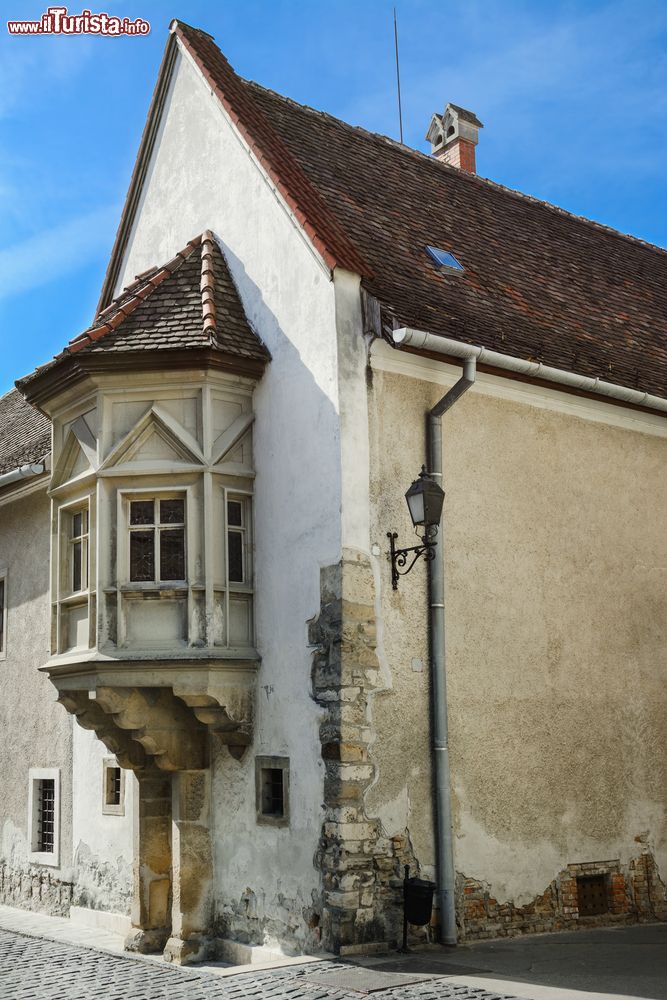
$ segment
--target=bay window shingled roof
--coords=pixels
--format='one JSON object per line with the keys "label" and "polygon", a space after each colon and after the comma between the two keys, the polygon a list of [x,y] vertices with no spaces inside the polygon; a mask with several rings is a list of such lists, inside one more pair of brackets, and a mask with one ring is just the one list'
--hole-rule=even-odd
{"label": "bay window shingled roof", "polygon": [[[379,300],[387,325],[410,326],[667,398],[667,251],[450,166],[382,136],[349,125],[237,77],[209,35],[177,21],[175,30],[240,128],[245,129],[261,162],[290,191],[293,204],[315,191],[305,229],[327,245],[336,265],[353,269],[348,247],[353,246],[364,264],[358,268],[366,289]],[[429,244],[453,253],[465,268],[463,274],[449,275],[438,269],[424,250]],[[344,251],[329,238],[331,218],[345,235]]]}
{"label": "bay window shingled roof", "polygon": [[50,452],[51,435],[50,422],[47,417],[25,401],[17,389],[12,389],[0,398],[0,475],[13,471],[21,466],[40,463]]}
{"label": "bay window shingled roof", "polygon": [[170,261],[161,267],[153,267],[139,275],[98,315],[90,327],[71,341],[57,357],[17,383],[20,389],[27,388],[32,381],[72,356],[111,353],[128,355],[137,352],[187,351],[197,349],[208,349],[249,361],[262,363],[269,359],[269,352],[248,323],[241,301],[221,250],[211,232],[207,231],[194,239]]}

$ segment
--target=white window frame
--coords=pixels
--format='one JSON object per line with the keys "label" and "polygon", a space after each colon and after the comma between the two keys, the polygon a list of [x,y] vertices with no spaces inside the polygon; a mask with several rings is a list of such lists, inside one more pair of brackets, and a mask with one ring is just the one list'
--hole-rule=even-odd
{"label": "white window frame", "polygon": [[[60,867],[60,768],[29,768],[28,808],[28,836],[30,848],[30,859],[33,863],[51,867]],[[38,834],[39,782],[44,779],[54,779],[54,847],[53,852],[40,852],[36,848]]]}
{"label": "white window frame", "polygon": [[[108,815],[125,816],[125,772],[120,766],[115,757],[103,757],[102,776],[102,814]],[[120,800],[118,804],[112,804],[107,801],[108,779],[108,772],[112,769],[120,769]]]}
{"label": "white window frame", "polygon": [[7,657],[7,635],[8,613],[8,570],[0,565],[0,583],[4,584],[2,604],[0,607],[0,623],[2,627],[0,631],[1,636],[0,655],[0,660],[5,660]]}

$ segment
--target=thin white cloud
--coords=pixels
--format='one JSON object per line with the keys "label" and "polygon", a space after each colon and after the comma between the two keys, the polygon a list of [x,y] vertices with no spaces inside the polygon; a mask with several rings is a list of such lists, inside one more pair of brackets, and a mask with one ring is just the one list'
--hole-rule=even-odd
{"label": "thin white cloud", "polygon": [[109,250],[118,217],[118,206],[106,206],[68,221],[13,245],[0,249],[0,301],[45,285],[58,278],[76,271],[91,258],[95,258]]}

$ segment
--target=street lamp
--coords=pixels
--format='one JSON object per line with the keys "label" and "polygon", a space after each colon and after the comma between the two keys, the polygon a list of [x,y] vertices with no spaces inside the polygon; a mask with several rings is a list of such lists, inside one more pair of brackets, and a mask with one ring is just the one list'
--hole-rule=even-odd
{"label": "street lamp", "polygon": [[[421,544],[405,548],[396,548],[395,543],[398,536],[395,532],[387,532],[390,543],[390,552],[388,556],[392,566],[392,586],[395,591],[398,586],[399,576],[407,574],[422,555],[429,561],[435,558],[435,539],[440,521],[445,493],[428,473],[424,465],[419,476],[411,485],[405,495],[412,521]],[[414,555],[408,565],[408,558],[410,554]],[[420,527],[424,529],[421,536],[418,531]]]}

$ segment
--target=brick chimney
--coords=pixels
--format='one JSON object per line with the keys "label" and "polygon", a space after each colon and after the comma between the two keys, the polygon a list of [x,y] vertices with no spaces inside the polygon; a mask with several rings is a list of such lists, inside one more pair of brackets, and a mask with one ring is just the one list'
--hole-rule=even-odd
{"label": "brick chimney", "polygon": [[483,126],[474,113],[450,103],[448,103],[442,115],[433,114],[426,137],[431,144],[432,155],[446,163],[471,173],[476,173],[475,148],[478,142],[478,132]]}

